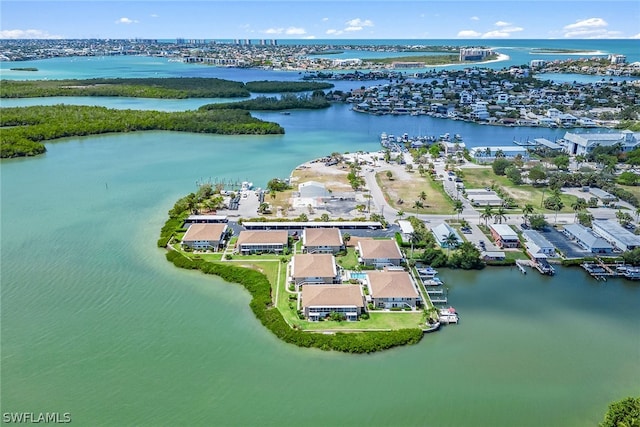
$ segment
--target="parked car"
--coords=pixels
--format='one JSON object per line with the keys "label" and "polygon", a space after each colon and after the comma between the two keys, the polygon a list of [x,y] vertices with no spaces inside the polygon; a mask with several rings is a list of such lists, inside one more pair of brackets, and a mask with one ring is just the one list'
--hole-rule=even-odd
{"label": "parked car", "polygon": [[530,227],[528,224],[524,223],[520,224],[520,225],[523,230],[527,230],[531,228]]}

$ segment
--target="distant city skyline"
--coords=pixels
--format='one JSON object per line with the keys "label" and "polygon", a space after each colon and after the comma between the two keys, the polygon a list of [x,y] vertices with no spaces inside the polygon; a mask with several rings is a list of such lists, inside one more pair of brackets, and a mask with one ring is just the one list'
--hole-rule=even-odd
{"label": "distant city skyline", "polygon": [[543,39],[640,38],[640,2],[635,0],[599,1],[579,0],[539,1],[480,0],[453,1],[366,1],[362,0],[334,1],[303,0],[293,1],[206,0],[194,1],[95,1],[83,0],[33,1],[29,0],[1,1],[0,39],[112,38],[117,39],[145,38],[150,39],[322,39]]}

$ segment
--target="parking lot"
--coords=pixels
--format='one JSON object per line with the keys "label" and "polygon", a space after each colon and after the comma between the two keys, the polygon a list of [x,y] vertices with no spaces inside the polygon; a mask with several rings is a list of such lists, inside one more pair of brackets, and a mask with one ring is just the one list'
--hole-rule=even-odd
{"label": "parking lot", "polygon": [[561,232],[549,226],[545,231],[540,231],[540,234],[543,236],[568,258],[580,258],[593,255],[592,253],[583,249],[575,243],[571,241]]}

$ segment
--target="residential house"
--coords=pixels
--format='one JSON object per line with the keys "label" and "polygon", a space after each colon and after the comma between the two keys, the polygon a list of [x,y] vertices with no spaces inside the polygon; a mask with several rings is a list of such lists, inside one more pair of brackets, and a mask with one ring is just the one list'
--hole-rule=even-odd
{"label": "residential house", "polygon": [[330,253],[335,254],[345,249],[345,246],[340,229],[336,228],[305,228],[302,235],[303,245],[303,250],[307,253]]}
{"label": "residential house", "polygon": [[[445,222],[443,222],[438,225],[432,228],[431,230],[436,240],[441,248],[454,248],[462,244],[463,240],[460,236],[455,229]],[[450,245],[448,241],[449,234],[455,237],[456,242]]]}
{"label": "residential house", "polygon": [[274,253],[281,254],[288,246],[288,232],[283,230],[266,231],[264,230],[246,230],[240,232],[236,244],[236,251],[244,255],[258,253]]}
{"label": "residential house", "polygon": [[613,220],[592,220],[592,226],[593,232],[604,239],[616,248],[622,251],[632,250],[636,248],[640,247],[640,236],[634,234],[621,226]]}
{"label": "residential house", "polygon": [[333,284],[340,283],[340,276],[337,269],[334,256],[330,254],[297,254],[293,256],[289,266],[289,271],[290,281],[294,283],[297,290],[302,285]]}
{"label": "residential house", "polygon": [[535,259],[539,258],[541,254],[545,257],[551,257],[555,256],[555,246],[548,241],[543,235],[538,232],[534,230],[524,230],[522,234],[525,240],[525,246],[528,253]]}
{"label": "residential house", "polygon": [[387,309],[398,308],[410,308],[415,310],[420,304],[421,299],[416,287],[409,273],[405,271],[390,271],[386,269],[383,271],[371,271],[366,273],[368,286],[373,304],[377,308]]}
{"label": "residential house", "polygon": [[317,285],[313,286],[304,286],[302,290],[301,301],[301,305],[305,318],[312,320],[319,320],[328,316],[332,313],[339,313],[344,315],[347,321],[356,321],[360,315],[364,312],[364,297],[360,285]]}
{"label": "residential house", "polygon": [[505,224],[489,224],[491,234],[496,244],[500,248],[516,248],[520,246],[520,242],[517,234],[509,225]]}
{"label": "residential house", "polygon": [[606,241],[600,237],[595,235],[592,230],[577,223],[572,224],[568,224],[564,226],[563,233],[571,240],[587,251],[599,254],[605,254],[613,252],[613,247]]}
{"label": "residential house", "polygon": [[357,249],[359,256],[359,260],[362,264],[372,266],[379,268],[392,265],[398,266],[402,262],[403,257],[399,247],[395,240],[359,239],[357,245]]}
{"label": "residential house", "polygon": [[195,223],[190,225],[181,242],[182,248],[187,247],[194,250],[212,250],[217,251],[224,243],[227,235],[228,225],[225,223]]}

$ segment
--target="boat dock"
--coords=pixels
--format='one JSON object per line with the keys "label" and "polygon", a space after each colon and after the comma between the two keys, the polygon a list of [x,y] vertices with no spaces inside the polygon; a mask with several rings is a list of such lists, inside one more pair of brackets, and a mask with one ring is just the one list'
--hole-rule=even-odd
{"label": "boat dock", "polygon": [[529,262],[522,260],[518,260],[520,259],[516,260],[516,265],[521,272],[523,274],[527,274],[527,270],[525,269],[525,265],[531,266]]}
{"label": "boat dock", "polygon": [[580,266],[587,271],[591,276],[597,280],[605,281],[609,278],[621,277],[630,280],[640,280],[640,267],[631,266],[619,263],[612,264],[608,264],[598,257],[595,262],[585,262]]}

